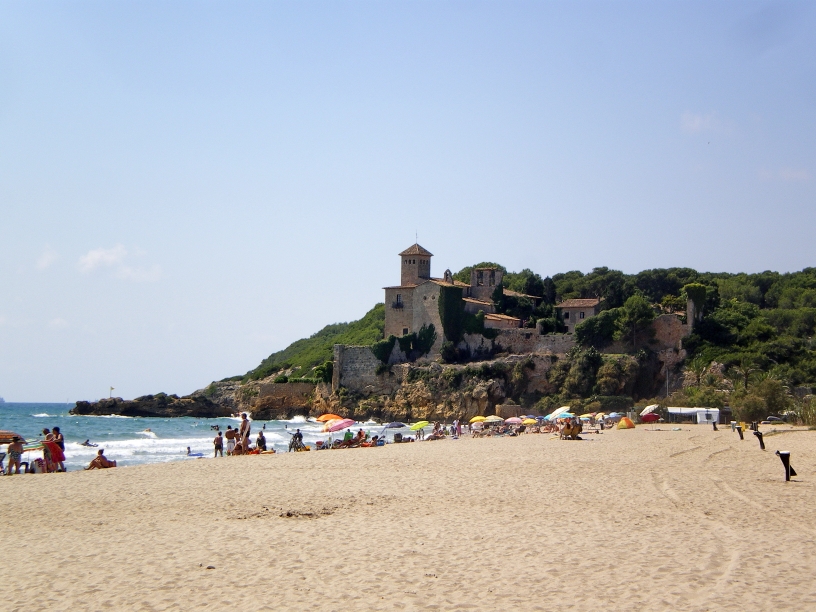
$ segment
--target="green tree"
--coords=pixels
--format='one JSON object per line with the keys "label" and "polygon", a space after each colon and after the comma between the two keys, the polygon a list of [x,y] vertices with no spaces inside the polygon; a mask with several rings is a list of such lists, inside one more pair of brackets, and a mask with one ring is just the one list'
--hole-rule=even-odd
{"label": "green tree", "polygon": [[618,327],[618,338],[623,340],[632,342],[633,350],[637,347],[638,339],[644,340],[647,334],[647,330],[651,330],[651,324],[655,317],[655,313],[647,299],[641,294],[637,293],[627,299],[620,311],[617,323]]}

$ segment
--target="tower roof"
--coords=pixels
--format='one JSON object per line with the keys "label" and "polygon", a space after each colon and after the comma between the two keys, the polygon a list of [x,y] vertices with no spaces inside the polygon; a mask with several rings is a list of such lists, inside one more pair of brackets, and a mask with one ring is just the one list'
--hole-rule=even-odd
{"label": "tower roof", "polygon": [[434,255],[421,246],[416,243],[410,247],[399,254],[401,256],[419,255],[420,256],[432,256]]}

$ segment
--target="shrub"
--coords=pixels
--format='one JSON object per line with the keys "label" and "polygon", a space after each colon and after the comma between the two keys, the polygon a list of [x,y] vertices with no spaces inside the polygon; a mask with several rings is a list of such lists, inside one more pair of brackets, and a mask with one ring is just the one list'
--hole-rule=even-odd
{"label": "shrub", "polygon": [[375,356],[383,363],[387,363],[393,350],[394,345],[398,339],[394,335],[390,335],[387,339],[381,340],[375,343],[370,347]]}
{"label": "shrub", "polygon": [[289,382],[289,379],[287,375],[283,374],[281,374],[274,379],[273,382],[276,383],[280,384]]}

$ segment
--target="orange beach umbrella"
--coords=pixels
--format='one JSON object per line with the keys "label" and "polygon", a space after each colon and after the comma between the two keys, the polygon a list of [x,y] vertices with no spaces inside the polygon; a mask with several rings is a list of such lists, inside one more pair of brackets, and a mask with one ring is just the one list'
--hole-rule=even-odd
{"label": "orange beach umbrella", "polygon": [[327,422],[333,420],[342,420],[343,417],[331,413],[327,413],[320,416],[316,419],[319,422]]}

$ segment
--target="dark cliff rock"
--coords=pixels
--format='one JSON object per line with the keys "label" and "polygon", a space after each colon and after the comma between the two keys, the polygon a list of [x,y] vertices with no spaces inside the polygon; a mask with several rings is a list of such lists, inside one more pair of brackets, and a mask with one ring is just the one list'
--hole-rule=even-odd
{"label": "dark cliff rock", "polygon": [[96,402],[79,401],[69,413],[77,415],[117,415],[135,417],[185,417],[208,418],[227,417],[231,415],[230,408],[215,403],[203,396],[192,396],[180,397],[173,395],[158,394],[142,396],[133,400],[124,400],[120,398],[113,398],[103,399]]}

